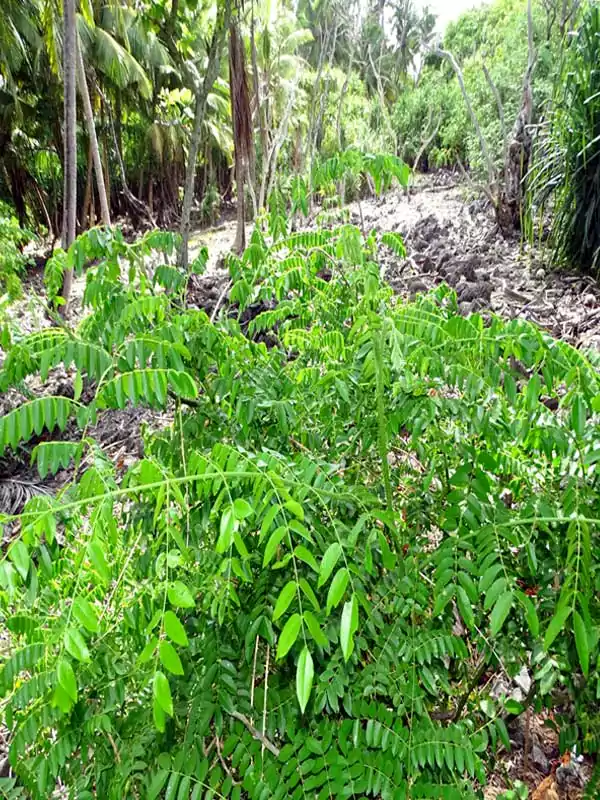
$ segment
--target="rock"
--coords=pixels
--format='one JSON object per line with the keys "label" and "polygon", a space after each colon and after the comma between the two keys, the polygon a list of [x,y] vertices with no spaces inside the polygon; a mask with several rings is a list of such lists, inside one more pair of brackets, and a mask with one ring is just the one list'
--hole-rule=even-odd
{"label": "rock", "polygon": [[540,747],[536,744],[534,744],[531,749],[530,757],[532,762],[539,770],[545,774],[549,773],[550,767],[550,763],[548,759]]}
{"label": "rock", "polygon": [[477,274],[471,260],[466,258],[465,260],[452,263],[447,266],[443,266],[442,272],[449,286],[456,287],[463,278],[468,282],[477,282]]}
{"label": "rock", "polygon": [[590,293],[586,293],[582,298],[582,302],[584,306],[588,307],[588,308],[596,306],[597,303],[597,299],[594,294]]}
{"label": "rock", "polygon": [[472,301],[471,306],[473,314],[488,307],[489,302],[483,297],[479,297]]}
{"label": "rock", "polygon": [[485,282],[475,283],[466,281],[463,278],[456,288],[459,301],[464,302],[469,302],[482,298],[487,304],[491,298],[492,284]]}
{"label": "rock", "polygon": [[447,249],[443,249],[438,257],[437,263],[437,267],[438,271],[442,271],[440,269],[452,259],[452,252]]}
{"label": "rock", "polygon": [[542,267],[535,272],[535,279],[541,281],[545,280],[546,274],[546,272]]}
{"label": "rock", "polygon": [[429,288],[421,279],[417,278],[413,278],[408,281],[407,287],[412,299],[419,293],[427,292]]}
{"label": "rock", "polygon": [[[523,692],[525,696],[529,693],[532,683],[531,677],[527,669],[524,665],[516,676],[515,675],[514,681],[518,688]],[[504,490],[501,496],[508,508],[512,507],[512,495],[509,490]],[[510,498],[510,502],[506,501]]]}
{"label": "rock", "polygon": [[414,262],[420,267],[423,272],[430,273],[435,271],[435,264],[432,258],[428,254],[422,253],[417,253],[414,257]]}

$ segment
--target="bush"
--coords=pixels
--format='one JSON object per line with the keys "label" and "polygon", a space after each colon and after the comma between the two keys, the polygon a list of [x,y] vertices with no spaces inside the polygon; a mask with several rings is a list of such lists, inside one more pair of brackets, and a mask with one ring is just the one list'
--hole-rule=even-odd
{"label": "bush", "polygon": [[[41,477],[75,462],[74,479],[57,494],[28,501],[0,569],[0,604],[11,641],[0,679],[12,769],[32,798],[50,797],[58,778],[78,798],[167,797],[406,797],[474,798],[501,747],[510,748],[507,724],[531,706],[555,708],[562,752],[574,745],[593,751],[598,742],[598,560],[600,393],[598,373],[585,354],[551,338],[526,321],[459,317],[456,296],[444,286],[412,303],[401,303],[381,279],[376,255],[383,246],[403,255],[397,234],[363,236],[353,225],[292,234],[278,202],[265,222],[274,238],[258,227],[243,258],[229,257],[232,307],[216,322],[184,305],[186,275],[164,264],[148,275],[146,259],[154,250],[173,251],[173,237],[155,231],[131,246],[117,233],[90,231],[50,268],[51,284],[60,285],[56,270],[105,254],[88,275],[84,301],[91,312],[75,332],[52,328],[29,336],[11,348],[0,377],[3,389],[37,373],[43,383],[55,365],[74,365],[73,397],[38,396],[0,419],[0,448],[30,447]],[[146,438],[144,456],[121,475],[90,435],[90,426],[103,411],[143,405],[171,413],[172,424]],[[517,698],[480,677],[500,671],[513,677],[525,668],[532,677],[532,692]],[[128,265],[129,284],[121,283],[122,264]],[[78,424],[85,435],[67,437]]]}
{"label": "bush", "polygon": [[[522,81],[528,61],[527,13],[525,0],[497,0],[491,4],[467,12],[448,27],[442,46],[454,54],[462,69],[466,88],[493,160],[499,169],[503,168],[503,134],[509,135],[521,103]],[[439,131],[425,151],[425,156],[434,166],[453,166],[459,160],[476,174],[485,174],[487,168],[483,161],[479,142],[468,114],[453,69],[444,61],[430,55],[426,60],[417,84],[409,87],[399,98],[393,112],[394,125],[405,157],[411,162],[439,120]],[[559,44],[554,38],[546,39],[545,17],[541,5],[534,4],[534,40],[538,57],[534,80],[534,100],[537,112],[545,107],[551,92],[551,78],[555,69]],[[496,98],[483,70],[484,63],[501,100],[505,122],[505,132],[502,127]]]}
{"label": "bush", "polygon": [[598,49],[600,45],[600,9],[597,4],[590,4],[581,21],[580,27],[565,51],[556,87],[553,109],[539,139],[532,175],[533,202],[542,212],[546,204],[551,200],[553,210],[550,241],[557,263],[578,267],[595,275],[600,274],[600,72],[597,67]]}
{"label": "bush", "polygon": [[11,299],[18,297],[22,292],[21,278],[28,262],[27,257],[23,255],[22,249],[25,244],[31,240],[32,234],[20,227],[18,221],[8,205],[0,202],[0,292],[5,291]]}

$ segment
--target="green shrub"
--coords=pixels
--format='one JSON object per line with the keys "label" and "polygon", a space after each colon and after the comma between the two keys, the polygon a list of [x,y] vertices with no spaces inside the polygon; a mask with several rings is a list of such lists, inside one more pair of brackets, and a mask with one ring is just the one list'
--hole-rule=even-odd
{"label": "green shrub", "polygon": [[587,8],[576,34],[565,51],[556,86],[553,108],[547,124],[542,128],[532,172],[533,203],[542,210],[551,201],[552,215],[550,243],[558,263],[577,267],[596,275],[600,272],[600,72],[597,67],[598,49],[600,45],[600,7],[592,2]]}
{"label": "green shrub", "polygon": [[12,215],[10,207],[6,204],[0,202],[0,292],[5,292],[13,299],[19,296],[22,290],[21,279],[28,261],[27,257],[23,255],[22,247],[33,238],[31,233],[21,228],[16,217]]}
{"label": "green shrub", "polygon": [[[242,258],[230,256],[231,306],[216,322],[184,305],[186,275],[165,264],[148,275],[145,259],[155,250],[174,250],[172,236],[155,232],[128,246],[118,233],[90,232],[49,269],[51,281],[60,286],[55,272],[104,252],[99,265],[88,272],[84,301],[91,312],[74,331],[50,328],[13,345],[0,377],[3,388],[62,364],[76,367],[72,397],[37,397],[0,419],[0,448],[34,447],[31,458],[43,477],[74,461],[75,477],[56,495],[29,500],[0,568],[0,606],[10,640],[0,677],[4,720],[10,731],[10,764],[32,798],[50,797],[57,779],[78,798],[273,798],[404,797],[475,798],[500,747],[511,747],[506,724],[528,708],[560,705],[561,749],[574,745],[593,750],[598,732],[598,457],[600,390],[597,370],[585,354],[554,340],[527,321],[459,317],[455,295],[446,286],[406,304],[382,281],[377,255],[381,247],[404,253],[397,234],[364,235],[352,225],[292,234],[277,200],[266,222],[273,236],[257,227]],[[145,455],[121,474],[90,435],[90,426],[103,411],[141,405],[164,409],[173,421],[145,439]],[[484,673],[514,676],[525,668],[532,676],[532,692],[518,699],[480,678]],[[70,419],[84,434],[74,440],[39,435],[65,430]],[[122,263],[128,265],[129,284],[121,282]]]}

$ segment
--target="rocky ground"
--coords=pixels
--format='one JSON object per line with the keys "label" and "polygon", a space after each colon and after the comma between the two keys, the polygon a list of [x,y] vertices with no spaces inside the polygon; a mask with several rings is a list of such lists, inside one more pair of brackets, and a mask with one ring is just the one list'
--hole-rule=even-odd
{"label": "rocky ground", "polygon": [[[394,231],[404,236],[408,258],[400,260],[390,252],[381,253],[381,261],[387,280],[400,295],[411,297],[444,281],[456,289],[461,310],[466,314],[487,309],[506,318],[520,317],[531,320],[557,337],[579,347],[600,349],[600,285],[590,277],[554,271],[550,253],[544,248],[534,248],[516,238],[507,239],[497,230],[487,203],[469,198],[470,190],[463,184],[454,184],[454,176],[442,173],[435,180],[423,181],[408,194],[392,192],[379,201],[369,200],[350,205],[351,222],[359,226],[363,222],[365,230]],[[194,302],[211,312],[227,284],[228,274],[220,266],[222,256],[230,250],[235,234],[235,222],[228,222],[221,226],[197,235],[192,243],[197,247],[205,245],[209,248],[210,260],[205,275],[194,278],[191,296]]]}
{"label": "rocky ground", "polygon": [[[390,251],[381,252],[381,264],[387,279],[398,294],[409,298],[444,281],[456,289],[462,313],[488,310],[507,318],[523,317],[576,346],[600,351],[600,286],[590,277],[554,272],[548,251],[503,238],[495,227],[490,210],[479,200],[473,200],[467,186],[454,184],[455,176],[441,175],[417,185],[410,193],[391,193],[380,201],[371,200],[350,206],[351,221],[370,230],[399,232],[405,239],[408,257],[401,260]],[[541,715],[521,718],[510,731],[515,749],[502,758],[486,792],[485,800],[493,800],[506,789],[508,780],[523,780],[536,800],[561,800],[580,797],[590,766],[573,758],[569,764],[559,762],[561,755],[550,719]],[[92,434],[121,470],[141,453],[144,427],[161,427],[173,418],[169,411],[127,410],[103,412]],[[216,228],[198,233],[191,239],[192,255],[203,245],[210,249],[206,274],[193,277],[188,297],[191,304],[211,312],[226,299],[229,277],[221,262],[234,242],[235,222],[226,222]],[[16,512],[31,494],[53,491],[71,477],[67,471],[42,484],[28,464],[28,452],[0,458],[0,511]],[[9,314],[25,334],[51,324],[44,310],[41,274],[32,274],[25,299],[13,305]],[[74,322],[82,315],[81,300],[86,279],[78,278],[74,285],[71,318]],[[7,412],[25,398],[12,390],[0,398],[0,414]],[[72,392],[70,375],[56,372],[54,393]]]}

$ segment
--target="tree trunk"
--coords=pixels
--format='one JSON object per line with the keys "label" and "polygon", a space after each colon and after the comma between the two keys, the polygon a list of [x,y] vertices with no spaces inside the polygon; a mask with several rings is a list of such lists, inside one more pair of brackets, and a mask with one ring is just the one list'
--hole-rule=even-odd
{"label": "tree trunk", "polygon": [[237,190],[237,217],[236,234],[233,249],[236,253],[240,254],[244,251],[246,246],[245,223],[245,204],[244,183],[245,167],[242,158],[236,156],[235,161],[235,175]]}
{"label": "tree trunk", "polygon": [[120,153],[123,153],[122,121],[122,110],[121,91],[118,87],[115,91],[115,128],[117,144]]}
{"label": "tree trunk", "polygon": [[453,54],[448,51],[438,48],[436,54],[447,59],[451,65],[456,75],[459,85],[469,116],[476,131],[482,155],[488,171],[488,181],[487,192],[489,197],[493,200],[497,186],[497,177],[495,168],[488,148],[487,143],[472,105],[471,100],[466,90],[462,71]]}
{"label": "tree trunk", "polygon": [[269,148],[266,126],[264,118],[260,86],[260,77],[258,67],[257,54],[255,38],[254,9],[254,2],[252,5],[251,30],[251,53],[253,80],[253,87],[255,98],[256,117],[258,121],[259,125],[261,148],[261,156],[263,163],[267,156]]}
{"label": "tree trunk", "polygon": [[92,196],[93,166],[93,160],[91,140],[90,139],[88,146],[87,168],[86,175],[86,183],[80,221],[81,229],[89,225],[89,216]]}
{"label": "tree trunk", "polygon": [[[77,173],[76,106],[76,62],[77,58],[76,31],[76,17],[75,0],[64,0],[63,68],[64,77],[64,171],[63,226],[63,249],[67,250],[74,241],[76,233]],[[64,273],[62,293],[65,302],[61,309],[63,315],[67,311],[73,280],[73,272],[71,268]]]}
{"label": "tree trunk", "polygon": [[195,188],[195,182],[196,164],[206,106],[207,98],[218,76],[219,68],[219,57],[231,16],[231,0],[224,0],[224,5],[219,9],[209,49],[207,69],[201,86],[196,93],[196,102],[194,124],[189,148],[181,220],[180,224],[181,244],[179,259],[180,264],[186,271],[188,267],[188,247],[190,231],[190,220]]}
{"label": "tree trunk", "polygon": [[508,233],[520,230],[524,192],[524,181],[528,171],[532,147],[532,137],[530,128],[533,116],[532,77],[536,61],[533,38],[532,0],[528,0],[528,34],[529,50],[528,65],[524,76],[521,106],[512,130],[511,139],[505,154],[504,173],[504,184],[499,200],[497,211],[497,221],[503,232]]}
{"label": "tree trunk", "polygon": [[111,179],[108,158],[109,145],[108,144],[108,134],[105,130],[103,139],[102,162],[102,166],[107,196],[111,198]]}
{"label": "tree trunk", "polygon": [[93,113],[87,81],[85,74],[85,68],[81,48],[77,45],[77,79],[83,106],[90,148],[92,155],[103,224],[107,226],[111,225],[109,206],[105,184]]}
{"label": "tree trunk", "polygon": [[244,46],[237,20],[232,20],[229,29],[229,74],[231,107],[233,130],[234,152],[238,210],[237,215],[237,228],[233,250],[239,253],[243,252],[246,243],[245,228],[245,204],[244,189],[246,176],[250,175],[250,166],[254,154],[252,121],[246,71]]}

